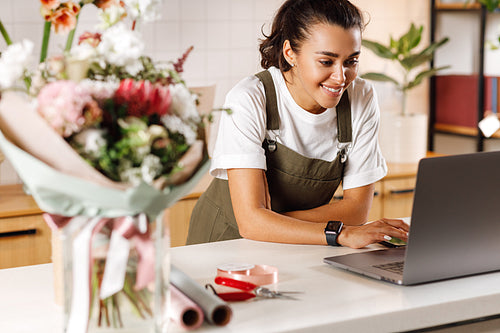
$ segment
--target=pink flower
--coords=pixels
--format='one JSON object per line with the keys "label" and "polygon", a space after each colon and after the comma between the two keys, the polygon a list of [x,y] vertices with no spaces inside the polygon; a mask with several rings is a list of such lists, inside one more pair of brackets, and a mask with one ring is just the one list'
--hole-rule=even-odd
{"label": "pink flower", "polygon": [[61,33],[66,33],[70,31],[76,27],[77,20],[77,16],[80,10],[80,5],[71,1],[67,1],[69,2],[62,3],[55,10],[49,11],[51,12],[42,10],[42,14],[46,21],[51,21],[56,33],[63,32]]}
{"label": "pink flower", "polygon": [[60,1],[58,0],[40,0],[42,7],[42,9],[51,10],[55,9],[60,5]]}
{"label": "pink flower", "polygon": [[78,46],[84,43],[89,45],[95,48],[96,47],[98,46],[101,40],[101,35],[102,34],[98,33],[85,32],[80,35],[78,42]]}
{"label": "pink flower", "polygon": [[64,137],[68,137],[75,133],[80,131],[84,127],[92,124],[102,118],[102,111],[97,104],[92,98],[89,92],[82,88],[76,83],[72,81],[65,81],[61,80],[50,83],[43,87],[37,97],[38,103],[38,112],[49,124],[55,131]]}
{"label": "pink flower", "polygon": [[118,89],[115,94],[114,101],[119,105],[125,105],[127,108],[127,115],[139,117],[144,116],[149,116],[156,114],[162,116],[167,114],[172,100],[168,86],[164,86],[159,83],[152,83],[149,81],[135,81],[131,78],[122,80]]}
{"label": "pink flower", "polygon": [[101,9],[105,9],[113,6],[117,6],[119,5],[123,7],[124,7],[124,3],[122,1],[116,0],[96,0],[93,2],[95,6]]}

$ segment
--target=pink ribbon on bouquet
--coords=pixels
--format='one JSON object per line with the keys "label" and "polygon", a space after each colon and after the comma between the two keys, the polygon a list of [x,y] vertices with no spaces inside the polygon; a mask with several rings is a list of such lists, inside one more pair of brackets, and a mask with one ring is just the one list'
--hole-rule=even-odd
{"label": "pink ribbon on bouquet", "polygon": [[[129,251],[129,243],[134,242],[138,255],[138,263],[136,281],[134,288],[138,290],[142,289],[154,280],[154,246],[148,226],[146,214],[140,214],[135,217],[103,218],[99,217],[91,218],[79,216],[75,217],[68,217],[44,213],[44,218],[49,226],[53,229],[66,229],[71,236],[74,231],[78,233],[72,243],[73,249],[73,290],[71,312],[67,329],[67,333],[85,333],[87,329],[90,308],[93,259],[92,250],[92,243],[94,236],[100,232],[104,226],[111,224],[111,239],[110,246],[106,254],[106,263],[103,281],[101,285],[101,298],[106,298],[119,291],[123,288],[123,283]],[[115,260],[113,251],[121,252],[121,257]],[[139,223],[139,228],[135,225],[135,221]]]}

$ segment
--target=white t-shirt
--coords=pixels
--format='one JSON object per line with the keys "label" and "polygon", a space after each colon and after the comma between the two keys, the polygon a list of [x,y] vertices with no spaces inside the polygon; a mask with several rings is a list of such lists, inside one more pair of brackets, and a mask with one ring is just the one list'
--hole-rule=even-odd
{"label": "white t-shirt", "polygon": [[[337,133],[337,117],[335,108],[328,109],[320,114],[310,113],[296,104],[286,85],[281,71],[274,67],[269,68],[274,81],[280,118],[280,129],[271,131],[266,130],[266,115],[264,86],[256,76],[248,76],[233,87],[227,95],[224,107],[232,110],[231,114],[222,113],[213,153],[210,171],[212,176],[227,180],[227,169],[236,168],[256,168],[266,170],[266,158],[262,143],[265,138],[275,139],[280,143],[306,157],[332,161],[336,158],[339,148]],[[377,139],[380,115],[375,91],[370,83],[357,77],[348,88],[352,118],[352,142],[348,151],[347,163],[344,171],[343,188],[347,189],[359,187],[373,183],[385,176],[387,172],[386,163],[380,151]]]}

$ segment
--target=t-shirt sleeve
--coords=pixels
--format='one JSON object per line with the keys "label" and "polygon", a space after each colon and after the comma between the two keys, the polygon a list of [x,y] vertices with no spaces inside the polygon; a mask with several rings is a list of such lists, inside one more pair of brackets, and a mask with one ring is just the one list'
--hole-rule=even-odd
{"label": "t-shirt sleeve", "polygon": [[384,177],[387,173],[387,168],[385,160],[382,155],[378,142],[378,135],[380,116],[380,112],[377,97],[373,86],[367,82],[364,82],[364,86],[354,93],[351,103],[351,108],[354,110],[353,115],[353,137],[352,146],[348,153],[348,160],[345,171],[343,181],[343,189],[349,189],[364,186],[375,182]]}
{"label": "t-shirt sleeve", "polygon": [[257,77],[251,76],[241,81],[227,94],[224,107],[230,109],[230,113],[223,112],[220,119],[217,135],[212,158],[210,171],[211,175],[218,178],[227,179],[227,169],[236,168],[251,168],[266,169],[266,161],[264,149],[262,147],[262,143],[265,137],[265,128],[266,124],[265,109],[265,97],[263,85]]}

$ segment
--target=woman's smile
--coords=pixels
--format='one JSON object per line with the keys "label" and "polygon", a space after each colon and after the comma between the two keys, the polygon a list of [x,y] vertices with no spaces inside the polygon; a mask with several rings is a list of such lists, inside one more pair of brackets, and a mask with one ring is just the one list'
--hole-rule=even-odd
{"label": "woman's smile", "polygon": [[319,85],[324,89],[326,90],[326,94],[333,97],[338,97],[341,95],[342,95],[343,90],[343,86],[337,87],[339,88],[330,87],[324,84]]}

